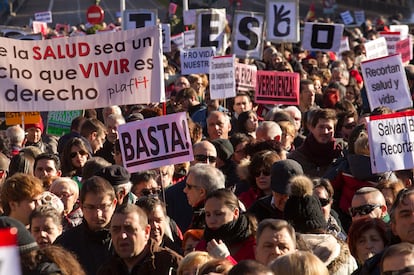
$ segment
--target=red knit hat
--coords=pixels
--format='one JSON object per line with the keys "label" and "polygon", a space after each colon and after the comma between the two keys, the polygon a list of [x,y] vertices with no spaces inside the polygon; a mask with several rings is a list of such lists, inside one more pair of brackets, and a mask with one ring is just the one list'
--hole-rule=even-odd
{"label": "red knit hat", "polygon": [[25,124],[25,128],[26,130],[30,128],[39,128],[43,134],[44,129],[44,125],[42,119],[39,119],[41,120],[37,123],[31,124]]}

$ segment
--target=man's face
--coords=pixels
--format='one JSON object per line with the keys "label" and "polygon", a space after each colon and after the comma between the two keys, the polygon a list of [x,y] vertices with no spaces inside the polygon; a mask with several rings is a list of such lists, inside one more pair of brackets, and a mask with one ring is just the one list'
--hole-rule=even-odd
{"label": "man's face", "polygon": [[318,122],[315,127],[311,128],[310,131],[313,135],[318,143],[322,144],[326,144],[331,141],[334,136],[334,132],[335,126],[334,120],[326,119],[319,119]]}
{"label": "man's face", "polygon": [[60,182],[60,183],[53,186],[54,187],[50,191],[60,198],[63,203],[65,212],[68,213],[72,211],[75,204],[78,198],[78,195],[72,189],[72,187],[70,183],[64,182]]}
{"label": "man's face", "polygon": [[218,139],[219,138],[228,139],[229,137],[229,133],[231,129],[231,125],[229,121],[225,116],[225,114],[222,114],[217,113],[210,115],[207,121],[207,129],[210,140]]}
{"label": "man's face", "polygon": [[400,237],[401,241],[405,242],[409,242],[414,244],[414,193],[412,193],[407,195],[404,199],[395,210],[394,214],[394,219],[391,223],[393,233],[399,237]]}
{"label": "man's face", "polygon": [[30,215],[35,209],[35,208],[41,204],[40,200],[41,194],[40,194],[30,199],[25,199],[18,202],[13,201],[9,202],[10,208],[11,208],[10,217],[17,219],[25,225],[29,225],[29,219]]}
{"label": "man's face", "polygon": [[91,193],[87,193],[84,202],[80,205],[83,212],[84,217],[88,224],[90,230],[94,231],[98,231],[105,228],[110,223],[113,212],[114,212],[117,201],[116,199],[111,200],[110,195],[95,194]]}
{"label": "man's face", "polygon": [[198,146],[194,147],[193,153],[194,157],[194,161],[190,165],[194,165],[198,163],[204,163],[209,164],[215,167],[216,165],[217,156],[217,152],[213,144],[209,142],[205,141],[198,145]]}
{"label": "man's face", "polygon": [[188,202],[192,207],[196,207],[199,203],[205,199],[205,191],[197,183],[196,176],[192,173],[190,173],[187,178],[186,186],[183,190],[187,197]]}
{"label": "man's face", "polygon": [[350,117],[346,118],[343,125],[341,129],[341,137],[346,141],[348,141],[351,134],[351,133],[356,126],[357,124],[354,117]]}
{"label": "man's face", "polygon": [[44,179],[46,177],[56,176],[60,176],[61,175],[61,171],[56,170],[55,162],[53,160],[45,159],[39,159],[37,163],[34,171],[34,175],[38,178],[40,179]]}
{"label": "man's face", "polygon": [[[369,210],[373,209],[372,210],[371,212],[367,211],[364,211],[367,213],[361,213],[361,211],[355,211],[355,215],[352,217],[352,221],[355,221],[360,219],[369,217],[370,218],[381,218],[384,216],[383,213],[383,208],[381,207],[385,207],[385,212],[386,210],[386,206],[381,206],[382,204],[381,201],[376,197],[382,193],[377,194],[377,192],[370,192],[372,193],[368,193],[359,195],[354,195],[354,196],[351,203],[351,208],[358,210],[359,209],[363,210],[364,206],[372,205],[373,207]],[[373,206],[376,205],[380,205],[376,207]]]}
{"label": "man's face", "polygon": [[315,89],[313,84],[309,84],[307,85],[303,85],[301,86],[300,97],[300,104],[303,106],[309,107],[314,105],[315,99]]}
{"label": "man's face", "polygon": [[144,249],[150,237],[151,228],[148,224],[145,228],[142,228],[139,222],[140,217],[139,217],[138,213],[134,213],[124,214],[115,214],[113,215],[110,227],[111,236],[114,248],[117,253],[122,259],[127,259],[139,255]]}
{"label": "man's face", "polygon": [[91,134],[92,138],[91,137],[90,143],[93,153],[96,153],[98,150],[102,148],[105,140],[105,134],[99,134],[96,132],[95,132]]}
{"label": "man's face", "polygon": [[330,200],[328,193],[324,187],[318,187],[313,190],[313,195],[317,197],[320,200],[322,208],[322,211],[326,220],[327,222],[330,216],[330,212],[331,208],[332,200]]}
{"label": "man's face", "polygon": [[189,88],[190,86],[190,84],[187,78],[183,77],[180,77],[175,83],[175,91],[177,92],[185,88]]}
{"label": "man's face", "polygon": [[286,228],[284,228],[279,231],[272,230],[271,228],[265,228],[257,241],[256,248],[255,257],[257,261],[265,265],[267,265],[273,260],[280,256],[288,254],[294,252],[296,249],[296,245],[293,240]]}
{"label": "man's face", "polygon": [[238,115],[243,112],[247,111],[252,110],[253,105],[248,96],[236,96],[234,100],[233,111]]}
{"label": "man's face", "polygon": [[405,255],[395,255],[387,257],[384,258],[382,266],[384,272],[389,271],[396,271],[395,274],[405,274],[409,275],[410,274],[414,274],[414,272],[397,272],[405,268],[414,266],[414,258],[412,252],[411,254]]}
{"label": "man's face", "polygon": [[114,119],[107,119],[107,136],[106,136],[109,142],[114,143],[119,138],[118,135],[118,129],[119,125],[120,125],[118,121]]}
{"label": "man's face", "polygon": [[162,242],[163,237],[165,233],[166,225],[167,227],[166,217],[161,206],[157,205],[152,212],[149,217],[149,223],[151,227],[151,232],[150,234],[152,239],[153,239],[160,245]]}
{"label": "man's face", "polygon": [[31,223],[30,230],[32,235],[41,248],[45,246],[51,245],[62,232],[62,226],[59,224],[58,226],[53,220],[53,218],[49,217],[41,216],[43,217],[37,217],[33,218]]}

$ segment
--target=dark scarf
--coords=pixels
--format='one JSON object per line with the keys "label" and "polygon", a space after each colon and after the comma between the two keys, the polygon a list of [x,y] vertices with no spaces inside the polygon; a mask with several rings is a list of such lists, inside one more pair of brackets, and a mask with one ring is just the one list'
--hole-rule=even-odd
{"label": "dark scarf", "polygon": [[336,144],[334,137],[326,144],[322,144],[317,141],[312,134],[309,134],[305,140],[303,144],[300,149],[306,156],[312,162],[317,165],[327,165],[332,164],[333,160],[341,156],[342,149],[340,145]]}
{"label": "dark scarf", "polygon": [[211,229],[206,226],[204,233],[204,239],[208,242],[214,239],[217,241],[222,240],[227,246],[244,241],[246,239],[250,236],[249,223],[248,218],[242,214],[238,219],[223,225],[215,231]]}

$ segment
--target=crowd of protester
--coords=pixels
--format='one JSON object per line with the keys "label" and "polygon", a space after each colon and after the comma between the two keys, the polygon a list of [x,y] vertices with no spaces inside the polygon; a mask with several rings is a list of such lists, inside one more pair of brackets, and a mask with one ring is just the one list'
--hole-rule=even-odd
{"label": "crowd of protester", "polygon": [[[296,72],[300,74],[299,106],[265,105],[254,102],[254,91],[238,91],[234,98],[224,100],[210,99],[208,74],[181,75],[180,71],[179,50],[174,46],[172,52],[164,54],[164,63],[167,103],[117,106],[86,110],[83,115],[74,119],[69,133],[59,137],[48,135],[43,120],[30,124],[8,126],[2,135],[0,159],[1,207],[0,228],[14,227],[18,228],[18,244],[23,274],[229,274],[400,274],[414,272],[414,208],[413,169],[375,174],[371,172],[367,124],[369,116],[394,112],[385,106],[370,110],[363,92],[364,83],[360,70],[360,63],[365,57],[364,42],[375,38],[387,24],[373,24],[369,19],[359,28],[345,29],[352,49],[337,54],[326,52],[309,52],[299,45],[266,43],[262,60],[238,59],[261,70],[270,70]],[[193,149],[193,161],[130,174],[123,164],[118,129],[119,125],[177,112],[186,112]],[[405,70],[412,95],[414,91],[414,65],[406,65]]]}

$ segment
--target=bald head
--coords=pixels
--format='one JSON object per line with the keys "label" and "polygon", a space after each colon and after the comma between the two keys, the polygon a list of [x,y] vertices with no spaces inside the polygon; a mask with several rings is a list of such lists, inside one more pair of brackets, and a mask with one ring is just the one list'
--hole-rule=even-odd
{"label": "bald head", "polygon": [[206,163],[215,166],[216,163],[217,153],[215,146],[210,142],[206,140],[203,140],[193,145],[193,150],[194,160],[191,164],[192,166],[198,163]]}
{"label": "bald head", "polygon": [[257,128],[256,133],[256,140],[259,141],[264,141],[273,140],[280,141],[281,139],[282,131],[280,127],[276,122],[272,121],[263,121],[261,125]]}

